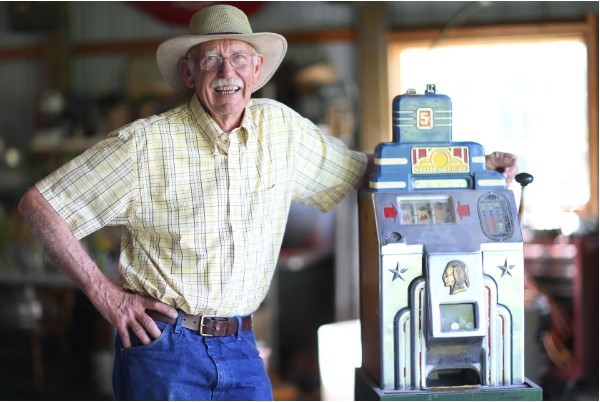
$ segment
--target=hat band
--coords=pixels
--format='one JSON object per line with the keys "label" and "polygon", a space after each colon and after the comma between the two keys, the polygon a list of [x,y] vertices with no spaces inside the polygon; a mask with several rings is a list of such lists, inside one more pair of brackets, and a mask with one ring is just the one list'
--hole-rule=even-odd
{"label": "hat band", "polygon": [[219,32],[215,33],[209,33],[205,35],[216,35],[233,34],[243,34],[240,32]]}

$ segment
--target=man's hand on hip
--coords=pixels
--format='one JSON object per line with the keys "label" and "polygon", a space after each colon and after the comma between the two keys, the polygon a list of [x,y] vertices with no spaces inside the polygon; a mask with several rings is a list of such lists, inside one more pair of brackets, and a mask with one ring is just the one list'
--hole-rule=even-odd
{"label": "man's hand on hip", "polygon": [[146,310],[153,310],[170,317],[176,318],[178,314],[176,309],[168,305],[150,297],[146,297],[125,290],[118,285],[111,282],[99,287],[94,295],[90,295],[90,298],[102,316],[113,325],[115,326],[125,348],[132,346],[129,330],[138,337],[143,344],[147,344],[160,336],[161,332],[152,318],[146,314]]}

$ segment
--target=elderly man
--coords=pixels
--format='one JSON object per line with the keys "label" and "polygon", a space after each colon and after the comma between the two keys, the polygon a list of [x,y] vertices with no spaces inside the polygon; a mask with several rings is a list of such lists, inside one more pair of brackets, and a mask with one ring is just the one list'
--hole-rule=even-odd
{"label": "elderly man", "polygon": [[[325,211],[334,207],[353,187],[361,187],[370,170],[367,155],[347,149],[339,140],[325,135],[312,123],[278,102],[250,97],[269,80],[281,62],[288,47],[283,37],[273,33],[253,33],[245,14],[233,6],[217,5],[204,8],[190,19],[190,34],[164,41],[157,50],[158,67],[165,78],[177,91],[190,95],[190,102],[158,116],[142,119],[113,132],[107,138],[36,184],[24,196],[18,208],[38,237],[49,257],[80,287],[104,318],[117,328],[113,387],[117,398],[151,400],[272,399],[271,386],[255,344],[251,318],[268,291],[280,248],[291,202],[300,202]],[[86,253],[78,240],[106,225],[123,225],[121,251],[118,267],[119,285],[109,280]],[[501,166],[516,167],[514,162]]]}

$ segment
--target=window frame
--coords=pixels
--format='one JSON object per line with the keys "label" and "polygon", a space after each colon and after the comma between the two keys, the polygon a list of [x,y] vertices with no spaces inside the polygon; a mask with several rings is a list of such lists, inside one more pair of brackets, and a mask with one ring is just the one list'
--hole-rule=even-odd
{"label": "window frame", "polygon": [[[586,217],[598,217],[598,147],[599,143],[598,138],[598,15],[594,14],[589,16],[585,22],[546,23],[487,26],[460,27],[447,31],[441,31],[437,29],[424,29],[400,31],[391,31],[386,35],[387,49],[387,77],[383,77],[388,83],[387,105],[391,105],[394,96],[398,95],[396,88],[400,87],[398,75],[391,72],[399,71],[399,53],[406,48],[420,46],[469,44],[486,42],[495,43],[513,43],[527,41],[543,41],[568,38],[581,40],[586,46],[588,63],[587,69],[588,107],[588,134],[589,152],[588,163],[590,171],[590,198],[584,209],[580,213]],[[387,133],[391,132],[391,119],[389,119],[389,110],[380,110],[380,117],[383,127],[387,127]],[[380,141],[390,141],[383,137]]]}

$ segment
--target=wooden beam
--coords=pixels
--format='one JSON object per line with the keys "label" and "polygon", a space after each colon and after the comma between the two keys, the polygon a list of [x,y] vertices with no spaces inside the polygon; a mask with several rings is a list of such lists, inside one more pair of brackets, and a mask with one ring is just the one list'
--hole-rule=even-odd
{"label": "wooden beam", "polygon": [[364,152],[372,153],[378,143],[391,141],[391,134],[385,121],[391,120],[391,106],[388,101],[387,43],[385,39],[387,28],[383,21],[387,21],[385,3],[379,2],[364,2],[360,9],[359,22],[358,49],[359,59],[359,81],[360,97],[359,102],[360,128],[358,141],[359,149]]}
{"label": "wooden beam", "polygon": [[388,41],[419,41],[448,40],[468,38],[491,38],[495,41],[503,37],[510,38],[517,36],[550,36],[555,37],[563,35],[568,36],[578,35],[587,28],[586,22],[556,22],[554,23],[512,24],[464,27],[459,27],[443,32],[442,29],[434,28],[402,30],[394,30],[389,32],[386,37]]}
{"label": "wooden beam", "polygon": [[289,44],[315,44],[337,42],[355,42],[358,36],[354,29],[341,28],[339,29],[332,29],[319,31],[297,32],[281,33],[285,37]]}
{"label": "wooden beam", "polygon": [[86,55],[99,55],[143,53],[154,53],[162,41],[153,39],[151,40],[129,41],[97,42],[93,42],[73,45],[73,54],[77,56]]}
{"label": "wooden beam", "polygon": [[586,212],[588,217],[599,217],[599,117],[599,91],[598,87],[599,83],[598,77],[599,73],[598,59],[599,55],[599,44],[598,37],[599,33],[598,18],[598,14],[590,14],[587,18],[586,42],[587,46],[588,75],[587,79],[588,87],[588,114],[589,136],[589,150],[590,182],[590,199],[587,205]]}
{"label": "wooden beam", "polygon": [[[164,39],[149,39],[149,40],[93,42],[86,43],[72,44],[71,49],[72,56],[89,55],[122,54],[140,53],[153,54]],[[290,45],[314,44],[338,42],[353,42],[357,40],[357,32],[353,29],[343,28],[318,31],[313,31],[291,32],[282,34],[286,39]],[[31,59],[41,57],[44,51],[42,45],[38,46],[8,47],[0,47],[0,60]]]}
{"label": "wooden beam", "polygon": [[[136,41],[100,42],[81,44],[74,46],[74,54],[79,55],[107,54],[122,53],[154,53],[164,39],[150,39],[152,40]],[[291,45],[298,44],[315,44],[337,42],[351,42],[356,40],[356,32],[351,29],[341,28],[343,29],[333,29],[318,31],[313,31],[291,32],[282,34]]]}
{"label": "wooden beam", "polygon": [[70,88],[70,59],[71,53],[69,29],[69,13],[68,4],[63,2],[57,2],[56,5],[59,21],[58,25],[60,28],[50,32],[45,36],[46,42],[42,52],[45,65],[44,71],[45,75],[45,88],[57,89],[64,93],[68,93]]}
{"label": "wooden beam", "polygon": [[39,46],[15,47],[10,47],[0,48],[0,60],[8,60],[31,59],[36,59],[43,56],[43,46]]}

